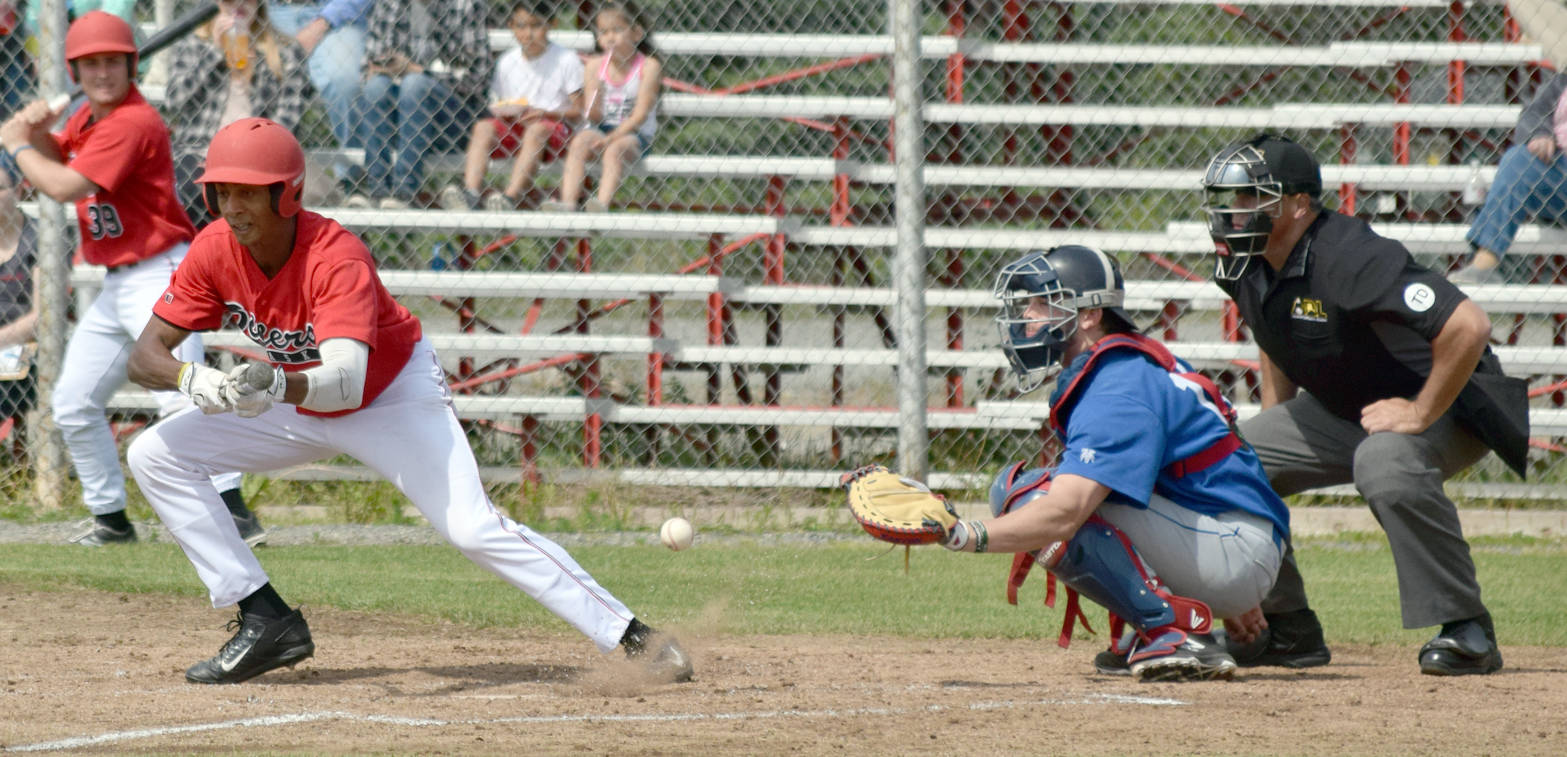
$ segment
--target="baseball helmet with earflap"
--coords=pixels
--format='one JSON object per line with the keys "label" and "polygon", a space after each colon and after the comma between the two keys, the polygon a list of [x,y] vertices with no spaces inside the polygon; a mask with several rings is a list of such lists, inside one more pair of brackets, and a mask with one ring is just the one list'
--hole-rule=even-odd
{"label": "baseball helmet with earflap", "polygon": [[226,183],[270,187],[272,196],[272,208],[281,217],[291,217],[301,210],[306,166],[305,155],[299,142],[289,130],[274,121],[258,116],[236,121],[220,129],[210,142],[203,173],[195,181],[205,185],[203,193],[208,210],[215,215],[221,215],[215,184]]}

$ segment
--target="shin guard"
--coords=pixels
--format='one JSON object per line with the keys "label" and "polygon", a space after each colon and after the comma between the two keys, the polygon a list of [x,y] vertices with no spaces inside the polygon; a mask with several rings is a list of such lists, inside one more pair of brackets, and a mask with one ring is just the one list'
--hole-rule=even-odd
{"label": "shin guard", "polygon": [[1157,577],[1141,558],[1125,534],[1096,514],[1090,517],[1071,539],[1042,564],[1069,588],[1106,608],[1112,615],[1134,626],[1140,633],[1171,626],[1195,633],[1207,633],[1211,628],[1212,615],[1206,604],[1198,600],[1173,594],[1159,583]]}

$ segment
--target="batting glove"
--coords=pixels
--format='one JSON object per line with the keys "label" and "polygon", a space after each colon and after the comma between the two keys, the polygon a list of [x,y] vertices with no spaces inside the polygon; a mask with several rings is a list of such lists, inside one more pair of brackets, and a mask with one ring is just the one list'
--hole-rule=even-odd
{"label": "batting glove", "polygon": [[223,386],[227,378],[223,372],[200,364],[189,362],[182,364],[177,381],[179,391],[191,399],[192,403],[206,414],[217,414],[234,410],[233,405],[224,397]]}
{"label": "batting glove", "polygon": [[286,373],[280,368],[264,363],[249,363],[235,366],[224,379],[223,390],[224,397],[240,417],[253,418],[267,411],[276,402],[282,401],[286,387]]}

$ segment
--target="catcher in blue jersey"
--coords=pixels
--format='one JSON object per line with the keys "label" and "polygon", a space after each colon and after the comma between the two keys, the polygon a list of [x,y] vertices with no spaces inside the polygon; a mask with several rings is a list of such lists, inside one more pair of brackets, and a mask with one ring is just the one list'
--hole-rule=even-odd
{"label": "catcher in blue jersey", "polygon": [[[1111,645],[1094,659],[1098,672],[1155,681],[1231,678],[1237,664],[1209,632],[1218,617],[1236,642],[1249,642],[1263,631],[1260,603],[1274,582],[1288,534],[1287,507],[1272,490],[1254,453],[1233,430],[1234,412],[1210,381],[1174,357],[1157,341],[1140,335],[1123,309],[1124,283],[1114,260],[1101,251],[1078,245],[1024,255],[1000,269],[994,291],[1003,308],[997,318],[1002,347],[1026,392],[1056,376],[1049,421],[1065,447],[1054,470],[1010,465],[991,487],[992,519],[963,521],[933,511],[929,520],[944,546],[959,551],[1016,552],[1009,598],[1035,560],[1069,588],[1064,646],[1080,613],[1075,595],[1087,597],[1111,611]],[[889,487],[901,479],[883,474],[845,477]],[[895,498],[869,493],[860,502],[891,501]],[[846,482],[855,508],[854,483]]]}

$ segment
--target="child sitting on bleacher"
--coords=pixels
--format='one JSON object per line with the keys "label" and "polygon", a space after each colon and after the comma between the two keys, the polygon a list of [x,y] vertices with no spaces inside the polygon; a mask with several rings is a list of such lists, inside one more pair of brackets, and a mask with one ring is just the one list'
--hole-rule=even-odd
{"label": "child sitting on bleacher", "polygon": [[634,3],[628,1],[604,3],[595,17],[595,46],[600,55],[587,61],[584,100],[589,103],[587,121],[592,125],[579,131],[571,141],[563,171],[559,201],[543,202],[544,210],[576,211],[589,159],[603,158],[596,198],[589,198],[582,208],[590,212],[607,211],[627,167],[646,153],[657,129],[656,115],[662,68],[651,40],[651,26]]}
{"label": "child sitting on bleacher", "polygon": [[559,157],[571,138],[571,128],[582,116],[583,65],[576,52],[549,41],[547,33],[554,24],[554,6],[549,0],[524,0],[513,5],[507,21],[519,45],[501,55],[497,60],[487,116],[481,116],[473,126],[465,160],[463,185],[449,184],[440,195],[442,207],[453,210],[475,210],[480,207],[484,181],[490,158],[516,155],[512,170],[503,192],[483,198],[483,206],[491,210],[513,210],[526,201],[539,165]]}

